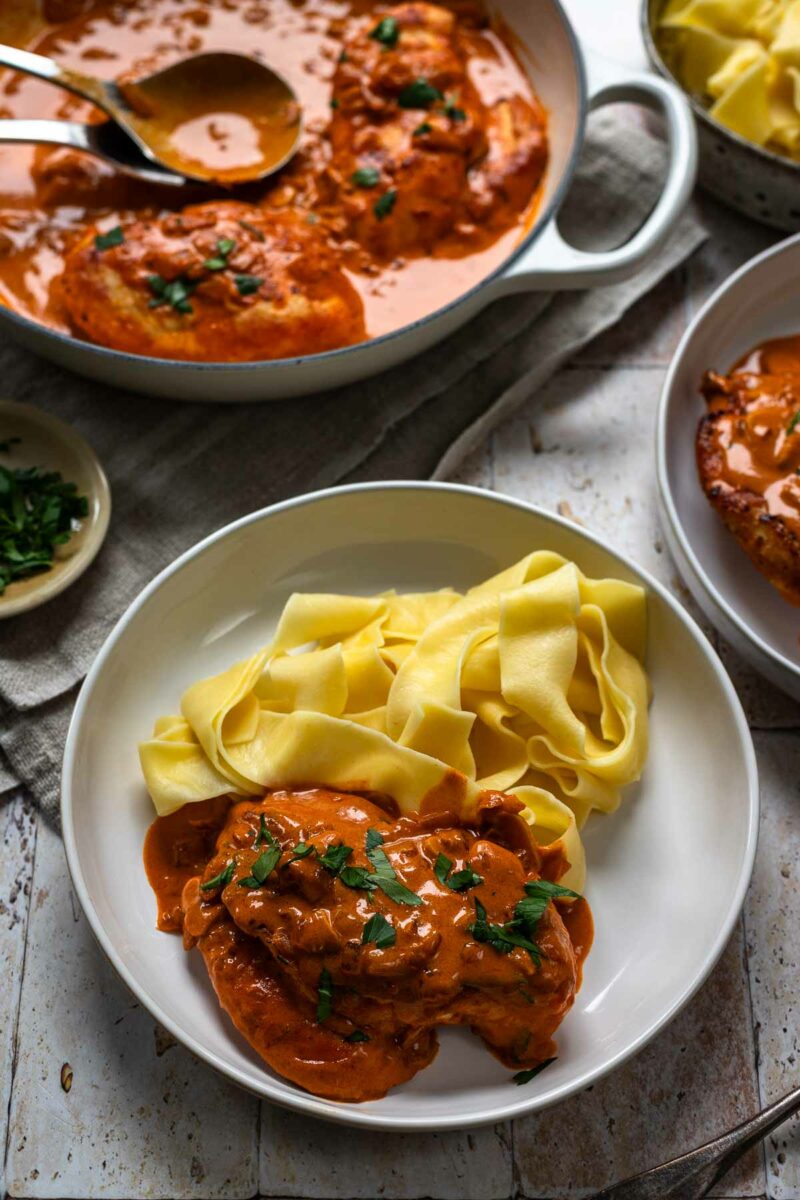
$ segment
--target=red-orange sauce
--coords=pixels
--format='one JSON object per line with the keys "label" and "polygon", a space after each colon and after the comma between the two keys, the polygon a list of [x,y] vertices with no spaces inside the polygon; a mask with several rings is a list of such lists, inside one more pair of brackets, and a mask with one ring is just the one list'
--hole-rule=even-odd
{"label": "red-orange sauce", "polygon": [[[185,947],[200,949],[221,1004],[242,1034],[273,1069],[316,1094],[353,1102],[377,1098],[424,1067],[436,1054],[438,1024],[468,1024],[507,1067],[522,1070],[554,1055],[553,1034],[573,1002],[592,938],[591,914],[585,901],[549,903],[534,932],[541,959],[516,946],[504,953],[477,936],[473,927],[482,905],[488,922],[503,926],[512,918],[526,881],[557,877],[567,868],[562,856],[543,857],[518,818],[519,802],[499,794],[486,794],[473,821],[464,824],[451,813],[436,811],[414,817],[397,817],[373,799],[314,788],[298,792],[272,792],[263,798],[190,805],[152,824],[144,847],[145,868],[157,897],[159,929],[183,931]],[[369,830],[414,904],[362,882],[376,867],[368,853]],[[446,879],[469,868],[478,878],[462,891],[447,885]],[[272,870],[260,884],[254,878],[259,858],[274,851]],[[348,876],[323,858],[344,845]],[[368,935],[369,922],[376,920],[391,936],[382,945]],[[440,854],[450,859],[450,876],[436,873]]]}
{"label": "red-orange sauce", "polygon": [[[305,180],[319,171],[330,117],[331,84],[348,19],[379,8],[368,0],[194,0],[44,0],[44,19],[34,15],[34,0],[29,11],[0,12],[0,39],[51,56],[70,68],[108,79],[130,81],[200,51],[224,49],[260,57],[276,66],[301,98],[305,124],[302,155],[285,176],[240,190],[241,198],[253,203],[273,203],[281,188],[302,194]],[[10,145],[0,147],[0,303],[55,329],[70,330],[68,319],[51,291],[51,282],[62,272],[66,248],[97,221],[105,231],[132,217],[207,199],[206,189],[177,200],[171,191],[131,181],[96,161],[76,172],[60,150]],[[364,302],[367,336],[375,336],[410,322],[454,299],[501,263],[532,219],[536,201],[533,194],[522,205],[509,203],[485,238],[480,228],[438,244],[432,255],[378,263],[347,271]],[[489,106],[499,98],[521,97],[541,112],[529,81],[501,27],[486,26],[470,33],[469,79],[481,101]],[[0,71],[0,116],[98,120],[103,115],[79,98],[34,79]],[[230,120],[213,129],[203,120],[184,130],[187,149],[216,164],[252,154],[252,123]],[[445,7],[475,9],[470,0],[445,0]]]}
{"label": "red-orange sauce", "polygon": [[708,414],[701,420],[697,437],[697,461],[701,483],[710,502],[758,568],[790,603],[800,604],[800,335],[767,341],[744,356],[726,376],[710,370],[703,379],[702,390],[708,405]]}

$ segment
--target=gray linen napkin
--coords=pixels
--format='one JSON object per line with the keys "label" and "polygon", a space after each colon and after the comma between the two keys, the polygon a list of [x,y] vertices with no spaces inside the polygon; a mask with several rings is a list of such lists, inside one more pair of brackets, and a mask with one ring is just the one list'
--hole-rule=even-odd
{"label": "gray linen napkin", "polygon": [[[74,425],[92,444],[106,468],[113,492],[113,515],[106,545],[89,571],[54,603],[0,624],[0,791],[23,782],[48,818],[56,819],[63,743],[77,689],[104,638],[147,581],[194,542],[238,516],[290,496],[352,479],[444,477],[504,417],[586,342],[616,322],[630,306],[699,245],[706,235],[692,214],[686,214],[659,256],[632,281],[591,292],[513,296],[495,303],[447,341],[406,364],[366,382],[310,398],[255,406],[215,406],[172,403],[119,392],[68,374],[9,343],[0,346],[0,374],[7,396],[44,406]],[[593,119],[587,148],[561,224],[576,244],[598,248],[621,244],[648,214],[664,173],[663,144],[631,121],[603,114]]]}

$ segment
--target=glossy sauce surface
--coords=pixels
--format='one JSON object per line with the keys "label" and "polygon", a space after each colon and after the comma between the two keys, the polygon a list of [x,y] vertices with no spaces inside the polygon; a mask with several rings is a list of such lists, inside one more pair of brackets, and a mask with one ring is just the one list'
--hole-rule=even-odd
{"label": "glossy sauce surface", "polygon": [[[487,793],[474,821],[466,826],[444,811],[397,819],[386,807],[364,797],[311,789],[299,793],[273,792],[263,799],[191,805],[151,826],[145,845],[145,867],[157,897],[159,929],[182,929],[186,948],[199,947],[222,1005],[240,1031],[275,1070],[317,1094],[354,1102],[378,1097],[428,1064],[436,1052],[438,1024],[468,1024],[509,1068],[531,1067],[554,1053],[552,1036],[573,1002],[592,937],[591,915],[585,901],[549,903],[535,933],[543,957],[537,964],[522,947],[504,953],[472,936],[477,901],[484,906],[489,922],[508,922],[528,880],[557,877],[567,868],[561,856],[541,855],[516,815],[519,807],[513,798]],[[418,898],[418,903],[399,902],[379,888],[348,885],[319,858],[333,847],[350,846],[346,867],[371,872],[375,864],[366,851],[368,830],[374,831],[397,879]],[[440,853],[450,860],[453,872],[469,868],[480,876],[480,884],[458,892],[440,880],[434,868]],[[280,849],[279,861],[261,887],[244,886],[261,854],[272,845]],[[381,946],[365,937],[367,922],[377,913],[392,927],[393,943]],[[330,1013],[321,1019],[318,1007],[324,971],[333,987]],[[316,851],[292,860],[296,846],[314,845]],[[203,889],[231,865],[229,879]]]}
{"label": "glossy sauce surface", "polygon": [[[226,0],[99,0],[48,0],[44,22],[24,7],[0,15],[0,39],[52,56],[70,68],[125,82],[165,67],[190,54],[219,48],[257,56],[273,63],[296,91],[305,114],[301,153],[284,176],[239,190],[238,196],[252,203],[269,205],[303,199],[324,165],[333,81],[348,21],[376,9],[364,0],[259,0],[247,4]],[[0,302],[64,332],[72,328],[50,285],[63,269],[65,251],[95,222],[105,231],[137,215],[156,214],[208,198],[206,189],[192,190],[178,202],[172,192],[128,181],[99,162],[47,147],[0,146]],[[475,227],[439,241],[430,254],[346,263],[349,278],[363,299],[367,336],[376,336],[415,320],[456,298],[498,266],[520,238],[535,213],[536,195],[502,203],[490,228]],[[541,111],[504,30],[476,24],[464,34],[469,44],[468,78],[481,104],[492,105],[500,99],[519,98]],[[34,79],[0,71],[0,116],[96,120],[102,116],[84,101]],[[183,149],[220,167],[229,156],[254,154],[252,121],[241,114],[212,124],[187,112]],[[452,8],[475,14],[474,4],[452,0]]]}
{"label": "glossy sauce surface", "polygon": [[715,443],[719,456],[720,468],[718,475],[720,485],[732,489],[749,491],[763,498],[766,510],[772,516],[779,516],[800,535],[800,357],[800,335],[767,341],[755,348],[739,361],[727,377],[709,373],[704,382],[704,391],[711,413],[717,417]]}

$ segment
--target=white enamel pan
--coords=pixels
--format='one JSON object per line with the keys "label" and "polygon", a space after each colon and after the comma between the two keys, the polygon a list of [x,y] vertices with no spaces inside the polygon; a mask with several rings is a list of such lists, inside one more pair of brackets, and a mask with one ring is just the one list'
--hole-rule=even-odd
{"label": "white enamel pan", "polygon": [[[634,274],[660,248],[688,199],[696,174],[696,135],[689,104],[675,86],[657,77],[633,71],[582,51],[559,0],[504,0],[494,5],[516,37],[521,56],[537,92],[549,114],[550,158],[539,216],[532,229],[498,269],[452,303],[392,333],[340,350],[298,358],[237,364],[177,362],[127,354],[95,346],[48,329],[0,307],[0,328],[30,349],[84,375],[118,387],[170,398],[215,402],[256,401],[311,394],[366,378],[399,364],[443,339],[499,297],[524,291],[578,289],[617,282]],[[608,252],[586,253],[567,244],[557,230],[556,219],[580,154],[589,110],[619,101],[639,103],[664,112],[670,144],[670,161],[661,196],[647,221],[627,244]]]}

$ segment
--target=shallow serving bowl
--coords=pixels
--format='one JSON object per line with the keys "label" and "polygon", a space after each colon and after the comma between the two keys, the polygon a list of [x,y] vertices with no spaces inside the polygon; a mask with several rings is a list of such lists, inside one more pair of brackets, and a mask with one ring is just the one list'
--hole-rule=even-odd
{"label": "shallow serving bowl", "polygon": [[757,344],[770,338],[800,332],[800,234],[755,257],[729,278],[709,299],[683,337],[671,365],[662,391],[657,427],[657,475],[662,522],[669,547],[688,586],[706,616],[752,665],[783,690],[800,700],[800,610],[785,601],[754,566],[707,501],[699,483],[695,457],[695,439],[698,423],[706,408],[698,388],[705,369],[725,371]]}
{"label": "shallow serving bowl", "polygon": [[[637,72],[583,53],[559,0],[495,0],[489,5],[511,29],[520,58],[548,112],[550,153],[536,221],[499,269],[445,307],[397,331],[343,349],[291,359],[244,363],[186,363],[120,353],[51,330],[0,306],[0,331],[65,367],[114,386],[175,399],[218,402],[256,401],[316,393],[374,375],[390,368],[434,345],[498,298],[516,292],[578,288],[616,282],[635,273],[662,246],[692,191],[696,168],[696,139],[690,110],[679,88],[650,74]],[[556,216],[567,191],[580,155],[589,110],[615,101],[628,101],[658,108],[665,114],[671,150],[669,167],[659,200],[645,223],[628,243],[611,251],[589,253],[570,246],[557,231]]]}
{"label": "shallow serving bowl", "polygon": [[[769,226],[787,232],[800,231],[800,163],[750,142],[715,120],[701,102],[694,97],[687,95],[696,120],[698,139],[698,182],[706,190],[736,210]],[[649,61],[662,77],[680,86],[661,55],[653,35],[658,16],[666,0],[641,0],[641,30]]]}
{"label": "shallow serving bowl", "polygon": [[[253,1092],[291,1108],[344,1123],[405,1130],[462,1128],[545,1107],[590,1084],[634,1053],[673,1017],[708,975],[734,926],[753,867],[758,815],[756,768],[750,735],[733,687],[706,639],[663,587],[591,535],[556,516],[504,497],[464,487],[402,483],[353,486],[302,497],[242,518],[187,552],[148,586],[111,633],[83,687],[68,737],[63,774],[62,811],[66,850],[74,885],[92,928],[118,973],[153,1016],[201,1058]],[[649,670],[654,688],[651,753],[642,783],[631,789],[619,813],[589,822],[585,836],[596,937],[578,1001],[558,1034],[559,1060],[526,1087],[514,1086],[509,1074],[467,1030],[443,1030],[439,1055],[431,1067],[380,1101],[348,1106],[312,1096],[272,1073],[239,1037],[218,1005],[198,954],[185,954],[179,939],[155,930],[155,904],[142,868],[142,842],[153,813],[139,774],[136,745],[158,714],[173,711],[187,684],[225,667],[267,641],[285,601],[294,589],[370,593],[388,589],[466,588],[537,548],[556,549],[593,576],[612,575],[644,584],[649,594]]]}

